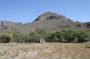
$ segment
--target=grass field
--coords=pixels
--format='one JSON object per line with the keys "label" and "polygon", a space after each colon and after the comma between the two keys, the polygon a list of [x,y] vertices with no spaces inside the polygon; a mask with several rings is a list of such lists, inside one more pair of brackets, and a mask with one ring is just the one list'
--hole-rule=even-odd
{"label": "grass field", "polygon": [[7,44],[0,43],[0,59],[90,59],[90,48],[85,47],[87,46],[86,43],[32,43],[28,44],[22,43],[5,43]]}

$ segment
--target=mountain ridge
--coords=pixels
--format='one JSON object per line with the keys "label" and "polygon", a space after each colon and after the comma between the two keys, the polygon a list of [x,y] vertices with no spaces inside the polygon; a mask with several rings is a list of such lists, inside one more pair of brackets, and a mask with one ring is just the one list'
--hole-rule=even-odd
{"label": "mountain ridge", "polygon": [[3,20],[5,21],[0,21],[0,33],[1,31],[1,30],[5,29],[6,31],[7,29],[13,32],[26,32],[33,31],[37,29],[43,29],[51,31],[61,29],[59,30],[64,29],[74,29],[72,30],[76,29],[74,30],[81,29],[85,29],[83,30],[89,29],[90,31],[90,23],[88,22],[83,23],[81,22],[74,22],[69,18],[66,17],[62,15],[57,14],[57,13],[50,12],[46,12],[44,13],[39,16],[32,22],[24,23],[25,24],[21,23],[20,23],[9,21],[7,21]]}

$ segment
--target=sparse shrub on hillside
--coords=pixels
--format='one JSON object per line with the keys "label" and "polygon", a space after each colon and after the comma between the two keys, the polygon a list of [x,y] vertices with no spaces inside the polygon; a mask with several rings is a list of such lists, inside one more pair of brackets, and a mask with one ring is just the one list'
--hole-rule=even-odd
{"label": "sparse shrub on hillside", "polygon": [[72,24],[74,21],[72,19],[68,18],[68,22],[69,20]]}

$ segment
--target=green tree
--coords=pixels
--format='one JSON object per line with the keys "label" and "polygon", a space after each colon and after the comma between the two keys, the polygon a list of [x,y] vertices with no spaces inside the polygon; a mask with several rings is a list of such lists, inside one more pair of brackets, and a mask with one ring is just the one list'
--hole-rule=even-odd
{"label": "green tree", "polygon": [[21,43],[25,43],[25,39],[26,39],[24,34],[18,33],[13,33],[13,37],[15,42]]}
{"label": "green tree", "polygon": [[35,32],[30,32],[29,37],[28,35],[27,41],[32,42],[34,42],[39,43],[40,41],[40,35],[39,35]]}
{"label": "green tree", "polygon": [[87,41],[88,35],[86,31],[80,30],[81,31],[77,31],[75,34],[75,35],[78,39],[78,42],[83,42]]}
{"label": "green tree", "polygon": [[74,40],[75,36],[74,35],[74,31],[70,30],[65,30],[61,31],[63,32],[64,41],[67,42],[72,42]]}
{"label": "green tree", "polygon": [[61,42],[61,33],[58,31],[52,33],[48,33],[46,41],[49,42]]}
{"label": "green tree", "polygon": [[47,34],[47,32],[43,29],[36,29],[36,31],[34,31],[38,34],[36,35],[39,35],[40,39],[45,39]]}

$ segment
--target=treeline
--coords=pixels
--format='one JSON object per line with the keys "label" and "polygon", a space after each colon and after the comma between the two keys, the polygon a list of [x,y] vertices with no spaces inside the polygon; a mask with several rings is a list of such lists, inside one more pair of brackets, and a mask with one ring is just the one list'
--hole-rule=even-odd
{"label": "treeline", "polygon": [[36,31],[32,32],[31,32],[28,34],[15,33],[7,32],[0,35],[0,42],[3,43],[15,42],[20,43],[30,43],[35,42],[33,43],[47,42],[61,42],[74,43],[79,43],[86,42],[90,40],[90,31],[80,30],[64,30],[60,31],[50,32],[43,30],[37,29]]}

